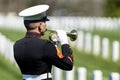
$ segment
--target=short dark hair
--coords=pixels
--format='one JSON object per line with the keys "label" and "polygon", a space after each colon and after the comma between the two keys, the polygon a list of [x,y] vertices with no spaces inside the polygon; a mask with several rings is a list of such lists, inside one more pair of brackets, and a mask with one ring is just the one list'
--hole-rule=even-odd
{"label": "short dark hair", "polygon": [[26,20],[24,20],[24,26],[25,26],[27,30],[32,30],[36,28],[36,27],[31,26],[32,23],[36,23],[35,22],[31,22]]}

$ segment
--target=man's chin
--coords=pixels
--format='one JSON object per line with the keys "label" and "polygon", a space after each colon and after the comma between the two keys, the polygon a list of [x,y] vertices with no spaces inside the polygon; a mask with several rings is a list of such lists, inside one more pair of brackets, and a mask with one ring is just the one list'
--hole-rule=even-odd
{"label": "man's chin", "polygon": [[44,33],[42,31],[41,36],[42,36],[46,33]]}

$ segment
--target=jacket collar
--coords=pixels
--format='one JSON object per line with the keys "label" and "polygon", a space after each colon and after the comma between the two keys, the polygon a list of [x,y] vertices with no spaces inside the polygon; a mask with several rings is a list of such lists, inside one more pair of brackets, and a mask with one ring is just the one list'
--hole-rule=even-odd
{"label": "jacket collar", "polygon": [[41,36],[39,33],[33,32],[26,32],[26,36],[24,37],[36,37],[37,38]]}

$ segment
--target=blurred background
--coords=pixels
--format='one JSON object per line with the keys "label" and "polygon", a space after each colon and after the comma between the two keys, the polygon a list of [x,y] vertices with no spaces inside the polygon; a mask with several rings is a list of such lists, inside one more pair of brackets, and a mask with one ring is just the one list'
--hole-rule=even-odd
{"label": "blurred background", "polygon": [[[50,9],[47,12],[48,18],[50,18],[50,20],[47,24],[47,28],[55,30],[56,29],[63,29],[67,32],[69,32],[74,29],[77,30],[78,34],[77,40],[73,42],[71,41],[70,40],[70,45],[72,46],[74,57],[74,69],[71,71],[63,71],[55,67],[53,67],[53,72],[52,70],[53,78],[55,80],[120,80],[120,4],[120,0],[0,0],[0,80],[22,80],[22,76],[20,71],[15,61],[14,62],[13,51],[13,46],[15,42],[16,41],[21,38],[24,37],[25,33],[25,28],[23,24],[23,18],[18,16],[18,13],[22,10],[29,7],[41,4],[46,4],[50,5]],[[48,39],[49,33],[50,32],[46,32],[45,36],[43,36],[43,38]]]}
{"label": "blurred background", "polygon": [[75,1],[71,0],[34,0],[36,1],[30,0],[25,0],[27,1],[23,0],[0,0],[0,12],[6,14],[8,14],[10,12],[14,12],[15,14],[19,12],[19,11],[32,6],[40,4],[46,4],[50,5],[50,10],[48,11],[48,15],[51,16],[102,16],[100,17],[107,16],[111,16],[115,17],[120,16],[120,9],[119,11],[120,6],[119,5],[120,1],[118,0],[90,0],[92,1],[86,0],[73,0]]}

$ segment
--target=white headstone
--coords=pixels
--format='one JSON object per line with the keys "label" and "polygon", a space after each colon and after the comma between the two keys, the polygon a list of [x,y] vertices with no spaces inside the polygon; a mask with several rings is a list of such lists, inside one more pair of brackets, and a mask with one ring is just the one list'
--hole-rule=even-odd
{"label": "white headstone", "polygon": [[92,80],[103,80],[102,75],[102,71],[100,70],[94,70],[93,73]]}
{"label": "white headstone", "polygon": [[87,80],[87,72],[86,68],[82,67],[81,67],[79,68],[78,69],[78,80]]}
{"label": "white headstone", "polygon": [[88,31],[85,36],[85,51],[90,53],[92,48],[92,37],[90,33]]}
{"label": "white headstone", "polygon": [[119,59],[119,54],[120,50],[119,52],[120,47],[119,46],[119,42],[118,41],[114,41],[113,43],[113,47],[112,50],[113,48],[112,55],[112,60],[114,61],[118,61]]}
{"label": "white headstone", "polygon": [[95,55],[99,55],[100,53],[100,37],[97,35],[96,34],[93,38],[93,54]]}
{"label": "white headstone", "polygon": [[78,34],[77,43],[76,44],[76,48],[79,50],[83,50],[84,44],[84,32],[83,31],[79,31]]}
{"label": "white headstone", "polygon": [[62,70],[56,67],[52,68],[54,69],[54,80],[62,80]]}
{"label": "white headstone", "polygon": [[0,50],[3,54],[5,51],[6,39],[6,37],[1,34],[0,35]]}
{"label": "white headstone", "polygon": [[109,48],[110,50],[109,45],[109,39],[107,38],[103,38],[102,43],[102,48],[101,46],[102,50],[102,57],[105,59],[107,59],[109,55]]}
{"label": "white headstone", "polygon": [[120,80],[120,76],[118,72],[112,72],[110,75],[110,80]]}
{"label": "white headstone", "polygon": [[74,80],[74,67],[73,70],[69,71],[66,71],[66,79],[64,80]]}

